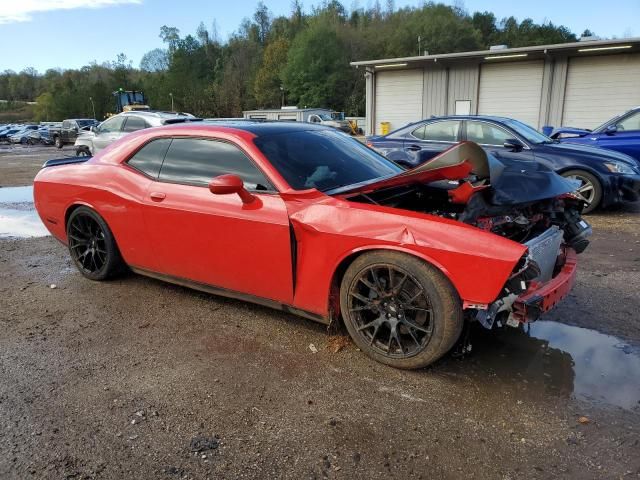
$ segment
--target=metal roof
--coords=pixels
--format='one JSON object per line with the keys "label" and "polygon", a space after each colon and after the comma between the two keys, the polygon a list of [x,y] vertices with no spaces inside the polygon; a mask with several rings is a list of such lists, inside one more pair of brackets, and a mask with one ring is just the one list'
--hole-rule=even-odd
{"label": "metal roof", "polygon": [[490,60],[497,59],[522,59],[528,55],[535,56],[554,54],[567,54],[572,53],[587,54],[591,53],[596,54],[631,52],[640,52],[640,37],[610,40],[594,40],[566,43],[523,47],[465,52],[380,59],[349,62],[353,66],[370,66],[382,68],[395,66],[399,67],[406,67],[410,64],[422,64],[430,62],[463,60],[468,59]]}

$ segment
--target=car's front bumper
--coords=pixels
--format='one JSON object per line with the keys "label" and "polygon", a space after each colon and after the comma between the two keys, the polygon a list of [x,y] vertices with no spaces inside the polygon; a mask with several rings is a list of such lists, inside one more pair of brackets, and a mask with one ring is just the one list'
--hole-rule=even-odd
{"label": "car's front bumper", "polygon": [[535,282],[531,282],[527,290],[516,299],[512,307],[512,311],[509,317],[509,323],[535,321],[544,313],[550,310],[559,302],[568,295],[574,285],[577,271],[577,255],[573,249],[569,248],[565,248],[565,262],[558,274],[550,280],[544,283]]}

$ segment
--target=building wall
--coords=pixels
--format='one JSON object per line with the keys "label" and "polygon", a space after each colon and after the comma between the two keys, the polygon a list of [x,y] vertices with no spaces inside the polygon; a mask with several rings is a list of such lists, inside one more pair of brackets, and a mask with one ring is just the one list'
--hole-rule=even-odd
{"label": "building wall", "polygon": [[455,102],[467,100],[471,102],[471,106],[470,113],[473,114],[477,113],[477,105],[479,81],[479,64],[469,64],[467,65],[462,65],[449,68],[447,108],[446,109],[447,115],[451,115],[455,114]]}
{"label": "building wall", "polygon": [[[423,67],[422,118],[428,118],[433,115],[455,115],[455,100],[469,100],[471,103],[470,114],[477,114],[480,76],[480,64],[476,60],[448,67],[434,63]],[[553,126],[561,126],[563,121],[567,83],[571,63],[571,59],[561,54],[547,57],[544,61],[538,121],[534,127]],[[375,103],[376,91],[376,71],[369,68],[367,81],[366,110],[368,131],[378,131],[380,122],[385,120],[377,115]],[[605,55],[615,61],[622,61],[622,54]],[[628,101],[622,100],[622,104],[629,103],[628,108],[634,107],[635,94]],[[638,77],[636,82],[640,93],[640,76],[634,70],[629,73]],[[625,55],[636,59],[640,57],[639,52]],[[617,92],[615,88],[609,88],[608,93],[614,96]],[[411,118],[406,121],[416,121],[420,118]]]}

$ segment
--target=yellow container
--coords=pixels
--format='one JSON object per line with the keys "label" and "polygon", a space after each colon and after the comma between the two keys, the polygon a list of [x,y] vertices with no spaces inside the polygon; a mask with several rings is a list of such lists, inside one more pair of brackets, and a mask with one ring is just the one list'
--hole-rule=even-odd
{"label": "yellow container", "polygon": [[380,127],[381,133],[382,135],[386,135],[389,134],[390,130],[390,122],[381,122]]}

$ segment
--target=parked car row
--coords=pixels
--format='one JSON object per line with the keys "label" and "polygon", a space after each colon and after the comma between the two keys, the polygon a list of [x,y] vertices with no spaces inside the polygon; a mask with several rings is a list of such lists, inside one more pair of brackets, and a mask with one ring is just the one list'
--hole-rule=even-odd
{"label": "parked car row", "polygon": [[57,125],[53,122],[48,122],[37,125],[33,124],[10,124],[0,126],[0,142],[13,144],[34,145],[38,144],[51,145],[53,141],[50,131]]}
{"label": "parked car row", "polygon": [[[74,143],[77,156],[91,156],[129,133],[152,127],[180,123],[198,121],[203,121],[188,113],[156,111],[147,110],[145,111],[127,111],[111,117],[98,125],[92,125],[85,129],[76,136]],[[69,134],[69,139],[73,129],[69,129]],[[63,127],[62,135],[65,129]]]}
{"label": "parked car row", "polygon": [[[542,164],[563,176],[576,181],[576,193],[585,203],[584,213],[588,213],[599,207],[603,207],[625,201],[637,201],[640,197],[640,160],[629,155],[630,148],[614,148],[614,141],[603,140],[599,146],[597,140],[583,141],[583,137],[568,139],[562,143],[543,134],[523,123],[509,118],[489,116],[443,116],[412,123],[383,136],[368,136],[367,144],[393,161],[408,168],[414,167],[423,163],[459,142],[470,141],[477,143],[486,151],[503,162],[528,161],[531,165]],[[625,122],[640,122],[640,108],[636,116],[625,117],[621,120],[614,120],[602,127],[605,136],[612,131],[611,125],[615,125],[618,131],[624,131]],[[608,145],[609,149],[598,147]],[[527,188],[523,181],[522,188]]]}

